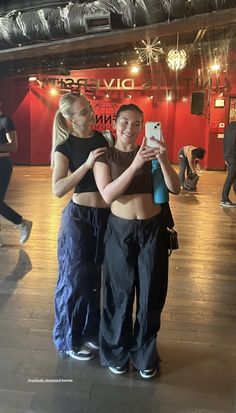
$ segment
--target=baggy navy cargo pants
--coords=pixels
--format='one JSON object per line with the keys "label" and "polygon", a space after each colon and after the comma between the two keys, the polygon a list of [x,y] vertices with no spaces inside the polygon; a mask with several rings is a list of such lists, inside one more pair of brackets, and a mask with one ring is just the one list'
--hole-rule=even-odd
{"label": "baggy navy cargo pants", "polygon": [[94,208],[85,206],[81,206],[70,201],[62,213],[62,216],[58,239],[58,268],[59,276],[55,292],[55,322],[53,332],[53,337],[54,343],[58,351],[65,351],[80,347],[84,342],[89,341],[98,340],[98,332],[100,320],[100,298],[101,276],[101,267],[103,259],[103,240],[108,218],[110,211],[106,208]]}
{"label": "baggy navy cargo pants", "polygon": [[[166,225],[163,224],[163,214],[161,213],[151,219],[143,220],[129,220],[110,215],[108,222],[107,232],[105,236],[105,255],[103,265],[103,309],[100,328],[100,352],[101,362],[103,366],[125,367],[130,360],[138,370],[142,370],[156,367],[160,361],[156,346],[156,337],[160,327],[160,317],[166,299],[168,279],[168,250]],[[132,317],[135,294],[136,294],[136,313],[134,323]]]}

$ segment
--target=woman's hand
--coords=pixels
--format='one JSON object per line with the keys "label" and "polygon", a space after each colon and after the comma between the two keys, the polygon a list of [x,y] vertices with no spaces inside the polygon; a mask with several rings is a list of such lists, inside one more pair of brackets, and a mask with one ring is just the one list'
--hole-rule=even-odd
{"label": "woman's hand", "polygon": [[90,152],[88,157],[85,163],[85,165],[87,168],[88,169],[92,169],[97,158],[102,155],[106,152],[106,147],[100,147],[102,148],[98,148]]}
{"label": "woman's hand", "polygon": [[156,159],[156,154],[155,156],[156,148],[152,148],[145,145],[146,143],[146,138],[144,137],[141,145],[139,150],[136,155],[131,165],[131,167],[134,171],[138,171],[145,163],[145,162],[150,161]]}
{"label": "woman's hand", "polygon": [[153,148],[155,152],[155,159],[156,159],[161,162],[167,159],[167,153],[166,146],[164,140],[158,140],[153,137],[152,136],[151,140],[156,143],[154,144],[157,145]]}

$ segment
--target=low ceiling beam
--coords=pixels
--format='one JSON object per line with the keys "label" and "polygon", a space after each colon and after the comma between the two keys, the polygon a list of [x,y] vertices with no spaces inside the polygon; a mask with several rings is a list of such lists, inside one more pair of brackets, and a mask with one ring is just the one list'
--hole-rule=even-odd
{"label": "low ceiling beam", "polygon": [[18,60],[32,58],[40,58],[48,56],[67,54],[85,50],[87,52],[92,49],[103,49],[109,46],[116,46],[131,44],[146,38],[163,37],[180,33],[186,33],[213,28],[223,28],[228,25],[236,23],[236,8],[231,9],[220,10],[210,13],[196,15],[168,22],[159,23],[130,29],[119,30],[103,33],[99,33],[91,35],[75,37],[23,46],[0,50],[0,62]]}

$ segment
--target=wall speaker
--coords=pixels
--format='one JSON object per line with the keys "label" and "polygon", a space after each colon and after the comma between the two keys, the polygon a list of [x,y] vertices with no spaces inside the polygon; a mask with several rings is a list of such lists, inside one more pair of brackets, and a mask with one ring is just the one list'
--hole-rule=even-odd
{"label": "wall speaker", "polygon": [[204,113],[204,99],[205,95],[204,92],[192,92],[191,105],[191,114],[194,114],[199,115]]}

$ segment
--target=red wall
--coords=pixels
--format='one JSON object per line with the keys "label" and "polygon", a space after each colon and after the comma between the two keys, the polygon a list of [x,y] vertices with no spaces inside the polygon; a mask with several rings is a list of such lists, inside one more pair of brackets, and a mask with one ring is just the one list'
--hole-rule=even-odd
{"label": "red wall", "polygon": [[[216,126],[221,122],[228,123],[228,104],[230,96],[236,95],[236,76],[233,71],[226,74],[230,84],[230,89],[224,90],[225,108],[214,108],[215,100],[222,91],[217,89],[213,78],[212,85],[205,87],[205,94],[206,98],[204,115],[191,115],[191,92],[197,90],[194,81],[194,73],[192,69],[181,73],[177,89],[173,86],[175,79],[158,69],[150,74],[150,70],[137,75],[131,75],[128,68],[108,68],[73,72],[67,77],[75,79],[88,79],[80,81],[85,84],[81,89],[90,100],[98,119],[95,129],[112,129],[111,119],[120,105],[124,103],[134,102],[140,106],[145,115],[145,120],[161,121],[164,135],[167,143],[170,160],[174,163],[178,162],[178,152],[181,147],[189,144],[205,147],[207,151],[204,162],[207,169],[224,169],[223,150],[223,140],[217,138]],[[44,84],[41,88],[38,82],[29,83],[28,78],[7,78],[0,80],[0,99],[3,103],[4,111],[14,118],[17,127],[19,146],[18,152],[14,156],[15,163],[22,164],[49,164],[51,145],[51,134],[53,117],[58,105],[59,93],[56,97],[49,94],[50,85]],[[133,79],[134,89],[129,89],[130,81],[126,81],[121,88],[122,79]],[[173,95],[173,101],[166,101],[166,95],[171,91]],[[48,75],[40,75],[39,79],[50,78]],[[57,75],[51,78],[65,78]],[[144,129],[140,136],[139,142],[144,134]],[[119,84],[116,79],[121,79]],[[108,92],[109,97],[105,97]]]}
{"label": "red wall", "polygon": [[45,93],[41,94],[33,89],[29,92],[30,110],[30,118],[31,138],[31,164],[50,164],[51,139],[51,135],[53,118],[54,114],[57,109],[57,101],[51,99],[49,95]]}
{"label": "red wall", "polygon": [[206,147],[205,142],[205,131],[207,120],[205,117],[191,114],[191,97],[186,97],[183,101],[183,99],[176,103],[176,112],[174,129],[175,131],[174,137],[173,152],[172,159],[174,163],[178,163],[178,152],[181,147],[186,145],[190,145]]}

